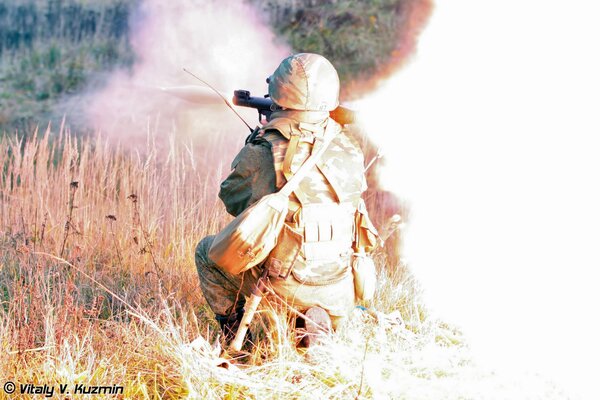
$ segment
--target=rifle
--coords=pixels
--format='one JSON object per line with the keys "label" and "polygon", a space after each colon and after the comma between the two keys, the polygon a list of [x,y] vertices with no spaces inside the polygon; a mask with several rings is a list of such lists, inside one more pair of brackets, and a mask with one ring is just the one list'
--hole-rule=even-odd
{"label": "rifle", "polygon": [[[262,122],[263,117],[268,121],[270,120],[272,112],[275,111],[275,106],[272,100],[266,96],[264,97],[252,97],[249,90],[235,90],[232,102],[234,105],[257,109],[259,122]],[[355,112],[343,106],[339,106],[330,112],[330,117],[340,124],[343,125],[355,123]]]}

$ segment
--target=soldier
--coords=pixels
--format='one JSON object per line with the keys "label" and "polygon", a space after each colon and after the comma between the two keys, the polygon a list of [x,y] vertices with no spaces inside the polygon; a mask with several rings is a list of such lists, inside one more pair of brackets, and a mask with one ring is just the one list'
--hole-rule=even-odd
{"label": "soldier", "polygon": [[203,293],[229,343],[234,337],[243,315],[245,300],[261,273],[261,268],[268,268],[270,286],[279,297],[322,327],[337,327],[355,306],[355,285],[351,264],[355,254],[372,248],[373,243],[359,243],[362,237],[374,238],[376,233],[369,221],[361,195],[366,189],[364,158],[358,145],[328,114],[339,105],[339,78],[336,70],[327,59],[317,54],[301,53],[285,58],[269,79],[269,95],[276,106],[269,122],[247,140],[246,144],[232,162],[232,172],[221,185],[219,195],[231,215],[236,216],[265,195],[278,191],[310,155],[316,138],[322,137],[328,124],[333,124],[336,134],[324,154],[289,198],[289,211],[276,247],[262,264],[238,275],[230,274],[211,261],[208,255],[214,236],[205,237],[196,247],[195,260]]}

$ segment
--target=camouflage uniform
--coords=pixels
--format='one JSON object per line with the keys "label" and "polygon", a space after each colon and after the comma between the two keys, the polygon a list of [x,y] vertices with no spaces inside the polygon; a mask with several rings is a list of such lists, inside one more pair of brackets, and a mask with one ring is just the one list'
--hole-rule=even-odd
{"label": "camouflage uniform", "polygon": [[[302,311],[314,306],[322,307],[331,317],[334,326],[351,311],[355,303],[354,283],[351,265],[354,241],[356,237],[355,218],[358,209],[364,209],[360,195],[366,190],[363,155],[357,143],[342,131],[335,121],[328,118],[332,100],[320,95],[319,100],[326,99],[329,105],[325,110],[318,104],[313,111],[309,105],[303,111],[283,110],[273,113],[270,121],[249,141],[232,162],[232,172],[222,184],[219,195],[229,213],[235,216],[265,195],[278,191],[310,155],[316,138],[322,137],[327,124],[335,124],[335,128],[339,131],[315,167],[311,169],[291,196],[289,210],[284,228],[277,245],[265,261],[264,267],[269,269],[270,283],[276,294],[288,304]],[[195,257],[202,290],[208,303],[220,322],[242,312],[245,300],[261,272],[257,266],[236,277],[224,271],[210,260],[207,254],[214,236],[208,236],[197,245]],[[279,93],[270,86],[269,91],[275,101],[285,105],[285,96],[300,96],[304,86],[299,84],[291,93]],[[306,80],[312,65],[301,65]],[[286,64],[286,60],[279,66],[288,72],[295,64]],[[328,67],[318,63],[316,67],[329,73]],[[312,83],[315,91],[323,89]],[[303,104],[310,104],[308,96]]]}

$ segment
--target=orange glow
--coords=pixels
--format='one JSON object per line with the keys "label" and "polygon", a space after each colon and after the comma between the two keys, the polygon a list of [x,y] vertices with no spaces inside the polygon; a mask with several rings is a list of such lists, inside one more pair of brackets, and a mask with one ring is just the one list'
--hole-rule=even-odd
{"label": "orange glow", "polygon": [[363,75],[358,79],[352,82],[347,83],[342,89],[342,98],[349,101],[356,100],[380,87],[386,80],[393,76],[396,72],[407,64],[417,51],[417,44],[419,36],[427,24],[434,8],[432,0],[411,0],[403,3],[401,14],[402,16],[398,23],[397,38],[397,43],[385,65],[381,65],[377,66],[378,71],[376,75],[372,76]]}

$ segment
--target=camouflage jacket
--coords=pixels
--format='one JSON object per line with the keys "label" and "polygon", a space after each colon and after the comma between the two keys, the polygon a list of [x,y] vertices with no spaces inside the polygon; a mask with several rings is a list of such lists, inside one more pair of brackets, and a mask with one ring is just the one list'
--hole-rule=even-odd
{"label": "camouflage jacket", "polygon": [[[237,216],[249,206],[253,204],[264,196],[275,192],[285,184],[287,176],[285,176],[281,166],[288,145],[273,146],[274,141],[283,141],[287,142],[287,138],[275,129],[266,129],[257,136],[250,135],[246,144],[236,156],[231,165],[232,172],[220,185],[219,197],[223,202],[229,214]],[[353,192],[355,197],[366,190],[366,177],[362,176],[344,180],[353,187],[344,187],[337,191],[347,193]],[[362,157],[358,144],[342,133],[342,145],[337,147],[344,151],[358,151]],[[301,155],[297,158],[300,163],[294,162],[291,168],[295,171],[308,154]],[[332,164],[328,170],[343,170],[343,166]],[[299,154],[307,150],[299,148]],[[327,153],[325,157],[333,155]]]}
{"label": "camouflage jacket", "polygon": [[[299,282],[311,285],[327,285],[342,279],[346,274],[355,241],[357,210],[362,202],[361,195],[366,188],[363,155],[357,143],[342,131],[333,140],[323,156],[290,197],[290,208],[284,229],[276,247],[266,260],[271,277],[288,277],[290,272]],[[323,134],[323,123],[336,123],[332,120],[316,118],[312,115],[304,116],[304,122],[300,122],[288,111],[266,125],[263,130],[241,150],[232,163],[233,171],[221,185],[220,196],[229,212],[235,216],[264,196],[280,189],[312,152],[313,143]]]}
{"label": "camouflage jacket", "polygon": [[228,177],[221,183],[219,197],[223,202],[229,214],[236,216],[242,212],[249,206],[253,204],[264,196],[276,192],[276,176],[271,149],[271,145],[266,140],[260,140],[253,142],[247,143],[234,159],[231,166],[232,171]]}

